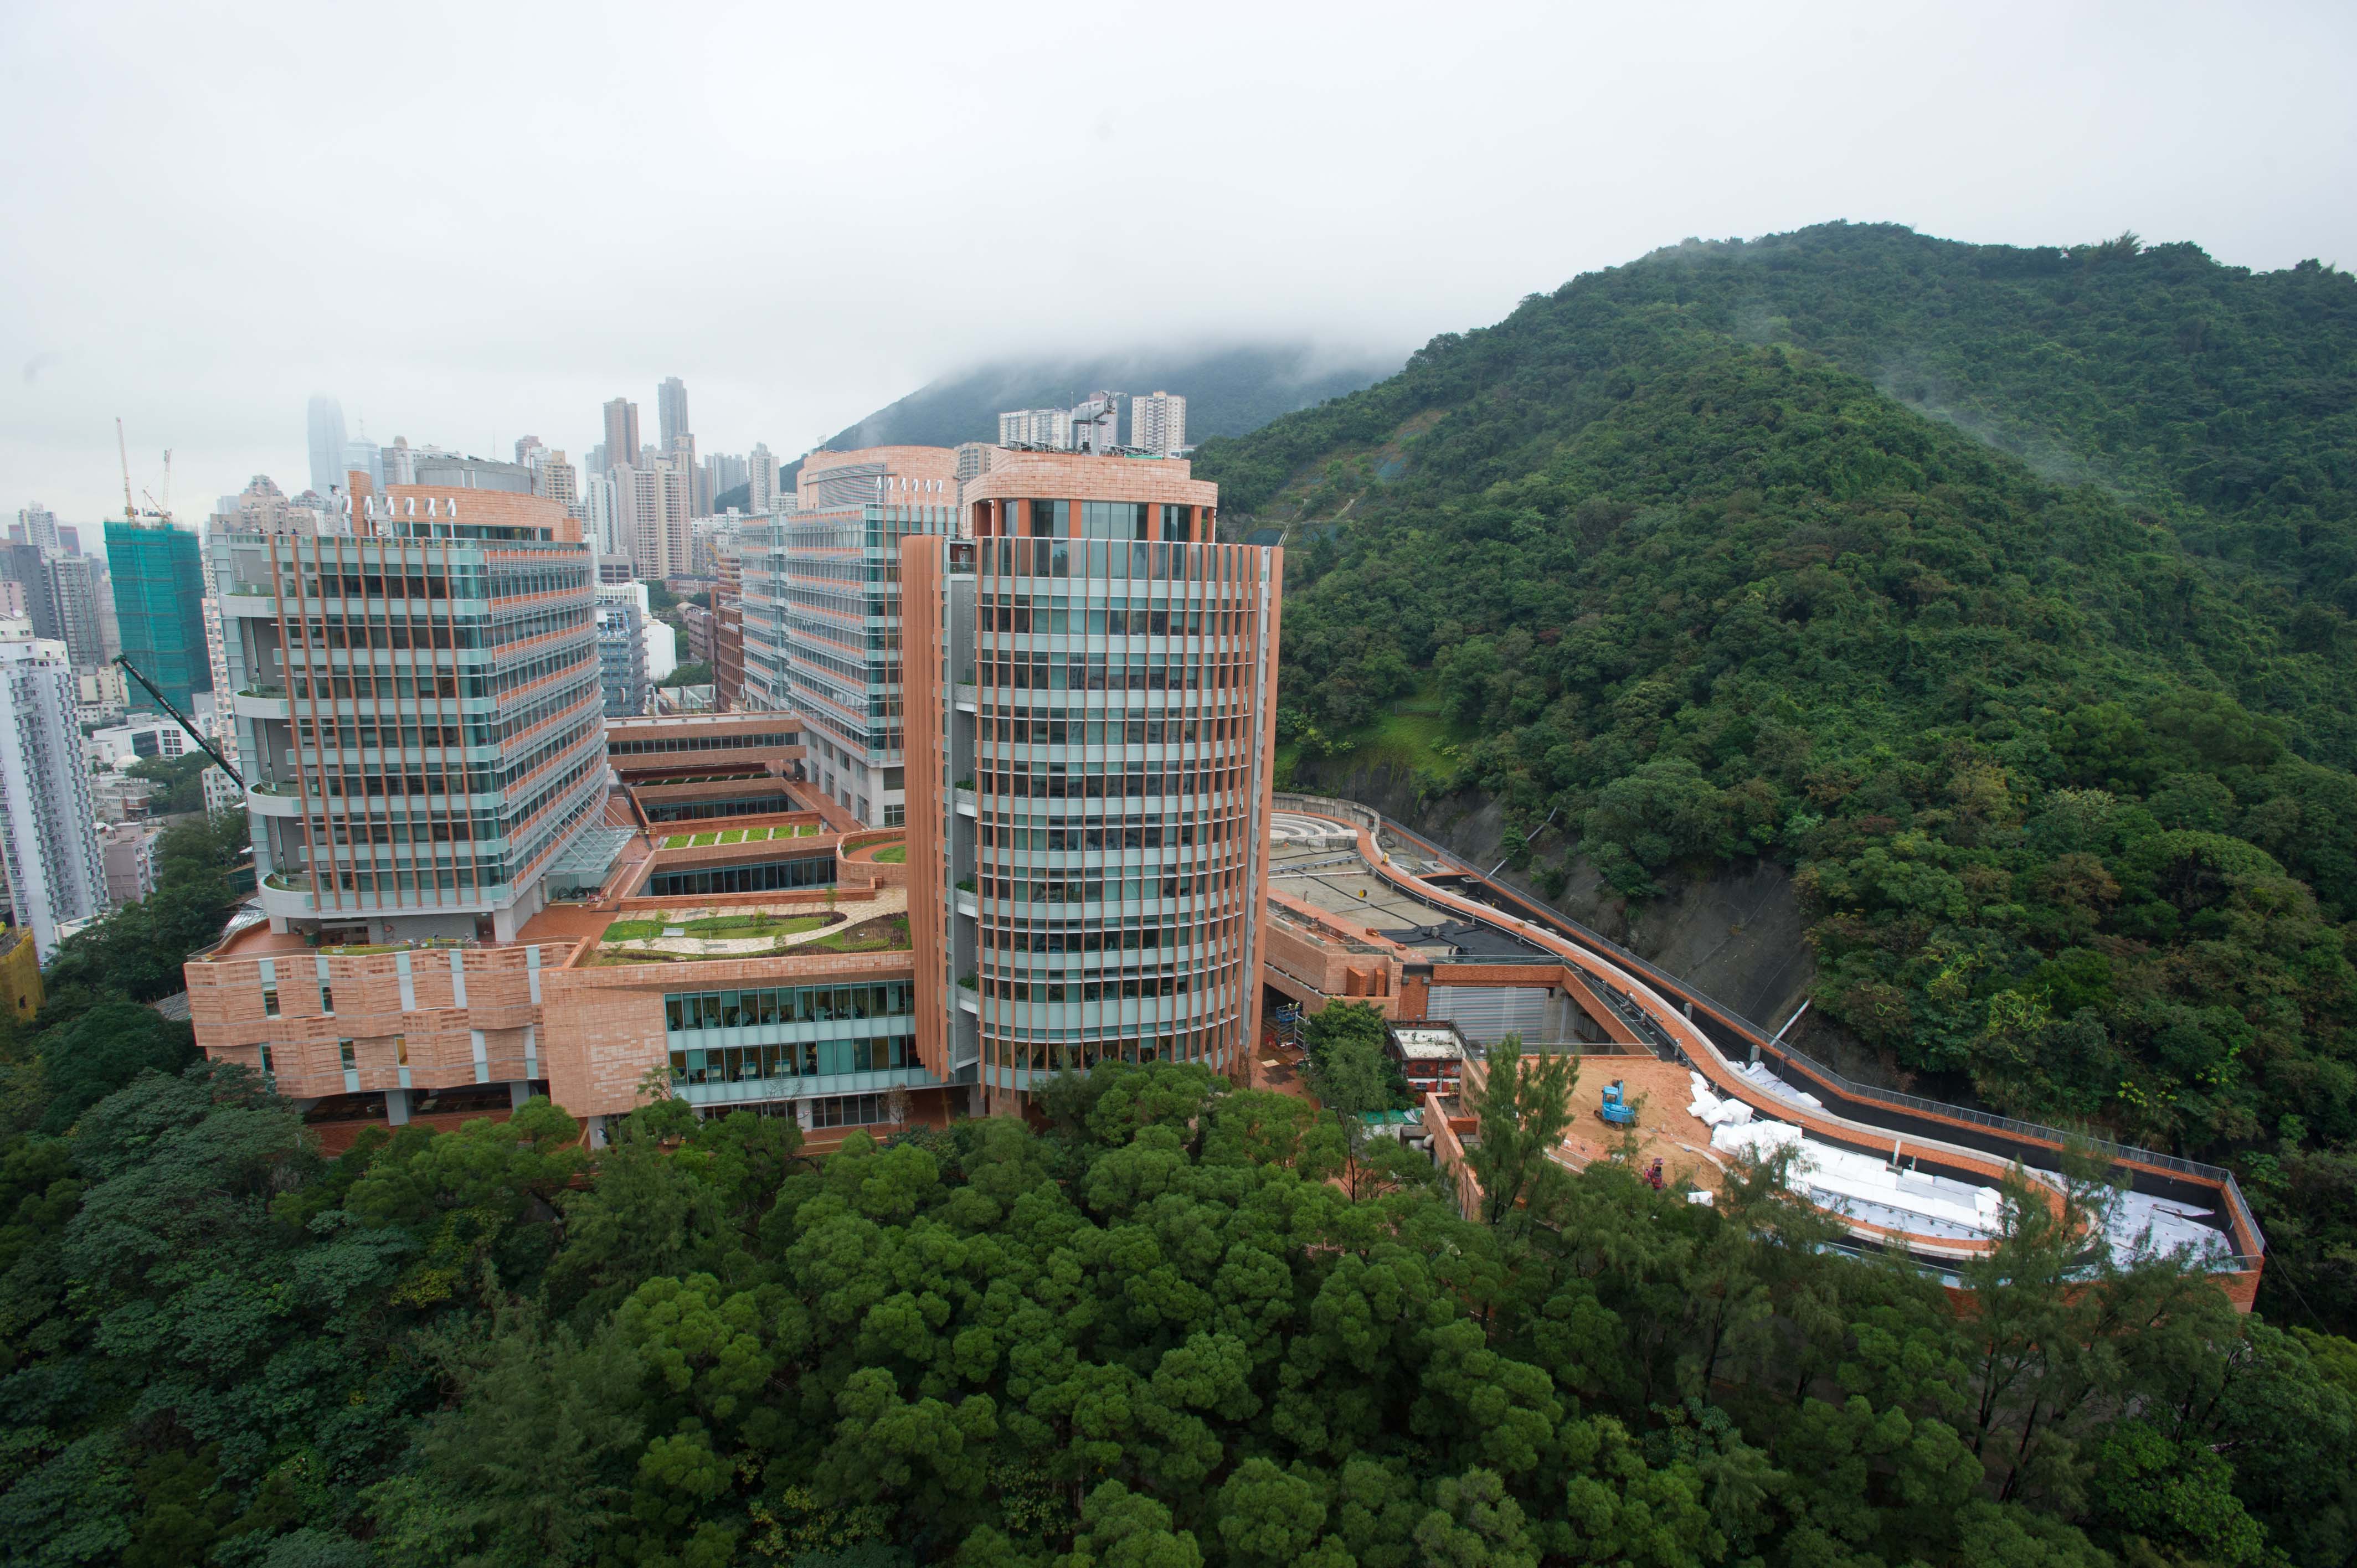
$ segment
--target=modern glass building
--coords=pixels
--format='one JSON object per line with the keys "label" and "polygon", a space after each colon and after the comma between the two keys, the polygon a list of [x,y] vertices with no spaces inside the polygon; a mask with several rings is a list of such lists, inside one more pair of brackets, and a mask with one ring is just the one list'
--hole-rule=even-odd
{"label": "modern glass building", "polygon": [[909,904],[921,994],[939,1002],[920,1011],[917,1038],[927,1067],[948,1081],[979,1081],[988,1108],[1006,1109],[1040,1077],[1108,1058],[1197,1061],[1239,1073],[1256,1031],[1282,572],[1280,550],[1213,543],[1217,487],[1191,479],[1185,462],[1007,452],[964,490],[972,540],[909,539],[901,545],[906,607]]}
{"label": "modern glass building", "polygon": [[263,903],[276,926],[349,942],[458,937],[505,940],[545,902],[544,877],[560,851],[597,816],[606,781],[593,558],[576,521],[548,498],[487,490],[393,486],[384,497],[361,497],[352,537],[223,533],[213,549],[240,755],[248,759],[251,812]]}
{"label": "modern glass building", "polygon": [[630,598],[600,598],[596,613],[604,716],[610,718],[637,716],[645,713],[651,703],[651,686],[648,672],[643,628],[636,602]]}
{"label": "modern glass building", "polygon": [[[905,819],[902,778],[900,542],[912,535],[943,536],[956,531],[958,489],[954,451],[934,447],[886,447],[811,456],[802,473],[796,511],[773,521],[759,547],[748,543],[745,570],[745,702],[791,710],[806,721],[808,778],[869,826],[898,825]],[[778,671],[784,671],[784,700],[776,698]]]}
{"label": "modern glass building", "polygon": [[[207,590],[197,533],[167,522],[118,519],[105,523],[105,542],[123,655],[185,714],[192,713],[194,693],[212,690],[203,617],[203,602]],[[152,699],[134,682],[129,699],[132,708],[153,708]]]}

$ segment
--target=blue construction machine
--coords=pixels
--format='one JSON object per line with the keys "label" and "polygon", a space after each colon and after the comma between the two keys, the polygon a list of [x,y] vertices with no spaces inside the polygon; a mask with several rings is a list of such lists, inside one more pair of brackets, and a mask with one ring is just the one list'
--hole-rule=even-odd
{"label": "blue construction machine", "polygon": [[1637,1121],[1636,1110],[1626,1101],[1622,1079],[1615,1079],[1603,1090],[1598,1115],[1608,1124],[1618,1127],[1633,1126]]}

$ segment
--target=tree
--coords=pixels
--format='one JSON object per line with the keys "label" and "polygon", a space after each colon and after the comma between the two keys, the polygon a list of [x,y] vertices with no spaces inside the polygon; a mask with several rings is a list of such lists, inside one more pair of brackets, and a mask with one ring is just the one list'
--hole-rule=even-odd
{"label": "tree", "polygon": [[1504,1225],[1555,1167],[1551,1158],[1571,1120],[1570,1096],[1578,1078],[1578,1058],[1566,1053],[1551,1053],[1532,1059],[1523,1057],[1519,1035],[1511,1034],[1485,1055],[1479,1085],[1467,1098],[1469,1109],[1479,1120],[1482,1136],[1468,1155],[1483,1191],[1483,1219],[1493,1225]]}

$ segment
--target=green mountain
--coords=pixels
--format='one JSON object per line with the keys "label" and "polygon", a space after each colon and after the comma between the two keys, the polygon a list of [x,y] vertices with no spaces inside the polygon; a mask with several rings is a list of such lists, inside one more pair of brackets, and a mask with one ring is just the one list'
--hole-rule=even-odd
{"label": "green mountain", "polygon": [[1188,397],[1188,428],[1190,440],[1244,435],[1284,414],[1367,387],[1394,371],[1399,357],[1361,351],[1339,352],[1295,343],[1232,346],[1214,349],[1141,350],[1109,356],[994,362],[937,381],[867,416],[827,440],[825,448],[837,451],[888,445],[953,446],[966,441],[996,441],[1001,411],[1048,406],[1070,407],[1098,389],[1132,392],[1166,391]]}
{"label": "green mountain", "polygon": [[2357,649],[2352,635],[2352,385],[2357,385],[2357,281],[2311,264],[2265,276],[2218,266],[2190,246],[2028,251],[1955,244],[1887,227],[1832,226],[1748,244],[1681,247],[1531,298],[1497,328],[1434,340],[1394,379],[1199,454],[1234,521],[1283,526],[1291,548],[1281,730],[1291,761],[1387,757],[1419,764],[1428,789],[1484,789],[1538,842],[1508,841],[1554,888],[1582,858],[1632,899],[1668,878],[1770,855],[1795,867],[1818,966],[1814,1002],[1892,1066],[2022,1115],[2070,1120],[2239,1166],[2272,1234],[2269,1306],[2348,1324],[2357,1305]]}

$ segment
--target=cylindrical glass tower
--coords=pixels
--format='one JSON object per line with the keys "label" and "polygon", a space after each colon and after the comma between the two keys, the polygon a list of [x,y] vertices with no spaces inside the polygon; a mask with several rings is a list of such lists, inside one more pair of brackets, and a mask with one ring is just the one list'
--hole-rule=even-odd
{"label": "cylindrical glass tower", "polygon": [[1107,1058],[1195,1060],[1240,1076],[1257,1026],[1258,957],[1281,575],[1279,551],[1212,542],[1216,488],[1189,479],[1183,462],[1006,453],[963,497],[972,542],[917,541],[906,547],[911,903],[924,969],[939,954],[938,1073],[979,1083],[990,1105],[1058,1071]]}

